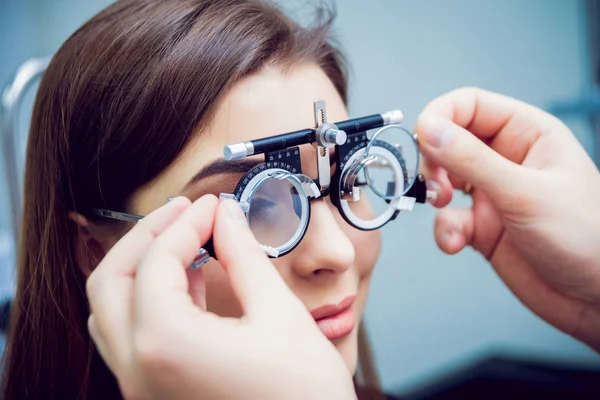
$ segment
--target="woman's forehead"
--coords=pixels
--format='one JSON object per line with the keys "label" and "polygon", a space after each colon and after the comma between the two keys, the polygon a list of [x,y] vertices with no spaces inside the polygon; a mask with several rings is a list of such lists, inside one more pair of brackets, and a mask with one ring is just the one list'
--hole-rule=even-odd
{"label": "woman's forehead", "polygon": [[315,65],[310,64],[294,68],[286,72],[272,67],[263,69],[259,74],[247,78],[237,84],[227,95],[219,108],[211,125],[210,140],[218,140],[222,145],[251,140],[315,126],[313,101],[320,99],[326,100],[330,121],[345,119],[346,113],[344,104],[332,83],[322,70]]}
{"label": "woman's forehead", "polygon": [[[259,73],[244,79],[234,86],[223,99],[211,122],[198,137],[198,139],[191,142],[181,157],[177,160],[150,185],[148,190],[142,190],[134,201],[134,208],[140,212],[148,212],[163,204],[165,198],[180,193],[188,181],[207,165],[223,157],[223,148],[229,144],[247,141],[307,128],[315,127],[313,102],[318,99],[325,99],[327,106],[327,112],[329,121],[337,121],[348,119],[344,103],[326,74],[315,65],[309,64],[296,67],[286,71],[272,67],[261,69]],[[312,146],[308,145],[301,148],[303,166],[308,174],[314,167]],[[252,158],[263,158],[259,155]]]}

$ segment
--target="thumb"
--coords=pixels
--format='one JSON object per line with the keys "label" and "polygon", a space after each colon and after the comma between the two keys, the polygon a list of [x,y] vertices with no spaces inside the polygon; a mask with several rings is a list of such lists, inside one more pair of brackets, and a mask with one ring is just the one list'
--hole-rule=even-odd
{"label": "thumb", "polygon": [[519,186],[523,179],[523,168],[499,154],[470,132],[447,119],[429,114],[422,114],[417,121],[416,131],[418,135],[420,150],[430,163],[443,168],[451,174],[469,183],[474,187],[480,189],[491,198],[497,201],[505,198],[515,191],[515,186]]}
{"label": "thumb", "polygon": [[248,225],[246,218],[238,204],[231,200],[225,200],[220,203],[217,211],[214,232],[215,248],[219,261],[227,272],[234,292],[241,304],[246,316],[252,319],[266,316],[270,318],[292,313],[291,308],[293,296],[277,270],[260,247]]}

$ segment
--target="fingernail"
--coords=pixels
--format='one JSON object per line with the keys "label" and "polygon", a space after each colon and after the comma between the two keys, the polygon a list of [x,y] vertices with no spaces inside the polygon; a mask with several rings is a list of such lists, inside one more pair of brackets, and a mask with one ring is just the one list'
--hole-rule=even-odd
{"label": "fingernail", "polygon": [[430,190],[438,192],[441,190],[441,185],[439,182],[432,180],[426,180],[426,186],[428,190]]}
{"label": "fingernail", "polygon": [[452,241],[454,236],[454,232],[450,231],[442,234],[441,239],[444,244],[448,246],[450,245]]}
{"label": "fingernail", "polygon": [[455,131],[453,128],[452,123],[446,119],[433,115],[422,115],[419,120],[419,124],[418,139],[420,143],[425,143],[433,147],[438,148],[442,147],[450,141]]}
{"label": "fingernail", "polygon": [[436,181],[432,180],[426,180],[426,184],[427,192],[426,190],[427,199],[428,203],[434,205],[435,205],[440,195],[441,191],[441,184]]}
{"label": "fingernail", "polygon": [[176,196],[174,197],[168,197],[166,198],[166,202],[167,204],[172,202],[173,201],[178,200],[176,201],[181,201],[181,199],[188,199],[184,196]]}
{"label": "fingernail", "polygon": [[238,203],[232,200],[227,199],[223,201],[224,204],[227,209],[228,214],[233,221],[246,224],[246,217]]}

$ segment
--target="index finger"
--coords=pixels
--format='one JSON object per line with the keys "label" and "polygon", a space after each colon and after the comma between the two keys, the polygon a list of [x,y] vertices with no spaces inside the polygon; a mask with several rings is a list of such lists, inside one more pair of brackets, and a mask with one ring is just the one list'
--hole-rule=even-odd
{"label": "index finger", "polygon": [[436,148],[435,138],[427,134],[427,123],[432,117],[447,121],[469,132],[503,158],[515,164],[522,164],[537,140],[548,132],[561,130],[564,135],[554,135],[553,141],[546,141],[545,151],[547,156],[561,151],[567,143],[568,130],[560,128],[565,126],[556,118],[542,110],[518,100],[499,94],[476,88],[464,88],[452,91],[433,100],[425,108],[417,121],[416,130],[423,155],[423,168],[428,181],[437,182],[438,196],[434,206],[443,208],[453,199],[453,189],[462,189],[453,185],[458,182],[464,184],[469,183],[464,176],[455,176],[454,183],[449,177],[447,169],[454,166],[457,161],[467,161],[473,154],[452,154],[453,157],[437,157],[430,150]]}
{"label": "index finger", "polygon": [[193,305],[188,289],[187,268],[197,254],[199,248],[208,241],[212,233],[215,210],[218,202],[216,196],[204,196],[197,200],[166,229],[159,236],[149,248],[139,265],[136,276],[134,299],[134,313],[136,320],[143,324],[164,323],[164,319],[182,312],[188,312],[187,305]]}
{"label": "index finger", "polygon": [[137,263],[142,255],[159,234],[167,227],[190,205],[190,201],[184,197],[176,197],[166,204],[144,217],[112,247],[94,271],[93,275],[103,271],[113,274],[128,275],[133,275],[137,267]]}
{"label": "index finger", "polygon": [[113,360],[113,368],[123,363],[116,361],[126,356],[130,338],[131,299],[133,290],[133,283],[135,271],[142,255],[160,233],[176,219],[189,204],[189,200],[182,198],[176,198],[166,205],[153,212],[143,219],[116,243],[92,273],[86,283],[86,291],[90,307],[90,322],[93,314],[95,332],[90,333],[101,336],[95,338],[101,341],[105,352],[104,357],[109,361]]}
{"label": "index finger", "polygon": [[[177,218],[190,203],[186,198],[176,198],[164,206],[154,211],[142,219],[111,248],[86,281],[86,292],[92,312],[100,311],[100,307],[107,310],[107,314],[112,314],[114,308],[118,309],[122,308],[123,296],[128,297],[129,293],[119,293],[109,290],[105,290],[106,287],[112,285],[121,278],[133,279],[134,274],[141,257],[159,234]],[[102,319],[104,312],[97,317]]]}
{"label": "index finger", "polygon": [[[524,102],[507,96],[477,88],[470,87],[454,90],[431,101],[423,110],[422,115],[432,114],[449,120],[472,133],[510,161],[521,164],[533,144],[542,134],[556,128],[559,123],[558,119],[542,110]],[[419,132],[419,120],[415,131]]]}
{"label": "index finger", "polygon": [[456,124],[470,131],[481,139],[489,139],[502,131],[512,119],[519,116],[526,117],[540,125],[556,120],[553,116],[532,105],[508,96],[474,87],[467,87],[451,91],[433,100],[424,108],[423,113],[432,114],[447,118]]}

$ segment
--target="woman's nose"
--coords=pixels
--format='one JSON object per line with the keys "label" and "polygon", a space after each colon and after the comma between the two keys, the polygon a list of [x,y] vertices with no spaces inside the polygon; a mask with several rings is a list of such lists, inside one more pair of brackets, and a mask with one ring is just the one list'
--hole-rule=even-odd
{"label": "woman's nose", "polygon": [[311,202],[311,213],[309,225],[304,237],[296,249],[290,254],[293,258],[292,263],[292,268],[296,274],[307,277],[323,274],[341,274],[348,270],[353,264],[355,260],[355,252],[354,245],[340,226],[333,213],[337,211],[324,199]]}

